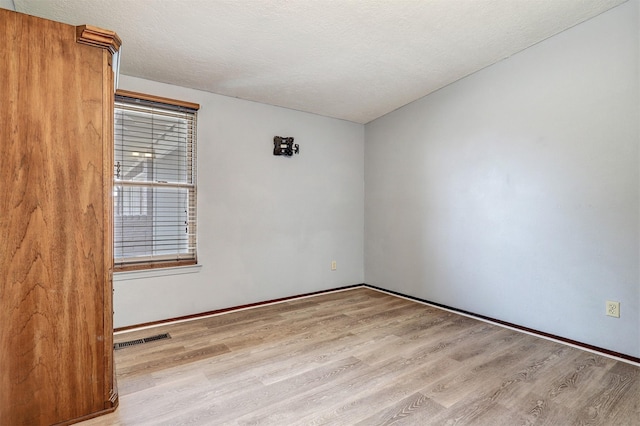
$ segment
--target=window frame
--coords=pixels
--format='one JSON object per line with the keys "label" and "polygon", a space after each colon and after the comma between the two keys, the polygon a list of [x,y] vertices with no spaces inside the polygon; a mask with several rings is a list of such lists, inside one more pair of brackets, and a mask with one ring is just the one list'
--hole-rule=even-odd
{"label": "window frame", "polygon": [[[114,255],[114,272],[138,271],[162,268],[174,268],[178,266],[189,266],[198,264],[197,253],[197,118],[197,112],[200,108],[199,104],[152,95],[118,89],[115,93],[114,101],[137,106],[139,104],[175,111],[177,109],[181,111],[194,114],[192,119],[188,121],[193,127],[190,131],[192,138],[188,144],[190,157],[184,157],[189,164],[188,169],[192,174],[192,183],[147,182],[138,184],[133,180],[117,180],[116,159],[116,129],[114,129],[114,171],[113,190],[115,195],[118,187],[124,187],[128,186],[146,188],[152,191],[158,187],[177,189],[182,188],[189,188],[188,197],[189,210],[187,217],[190,232],[188,232],[188,246],[193,248],[193,253],[186,258],[181,258],[184,254],[175,254],[155,255],[124,258],[116,258],[116,235],[115,219],[117,206],[115,196],[113,201]],[[117,108],[114,102],[114,115]],[[155,241],[153,238],[145,241]],[[116,126],[115,116],[113,125]]]}

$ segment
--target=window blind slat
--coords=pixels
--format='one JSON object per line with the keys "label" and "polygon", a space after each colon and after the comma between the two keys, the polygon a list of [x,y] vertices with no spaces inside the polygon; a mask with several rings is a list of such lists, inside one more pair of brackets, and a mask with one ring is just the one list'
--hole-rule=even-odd
{"label": "window blind slat", "polygon": [[195,111],[157,103],[116,96],[114,120],[114,164],[114,242],[115,262],[117,266],[180,260],[196,260],[196,126],[197,120]]}

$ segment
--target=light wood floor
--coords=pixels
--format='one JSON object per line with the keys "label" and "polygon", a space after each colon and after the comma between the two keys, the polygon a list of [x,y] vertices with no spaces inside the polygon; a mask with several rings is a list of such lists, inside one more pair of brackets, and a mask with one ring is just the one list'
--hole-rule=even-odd
{"label": "light wood floor", "polygon": [[116,343],[169,331],[172,338],[115,351],[121,405],[115,413],[87,421],[82,425],[216,425],[220,424],[297,425],[375,425],[398,424],[421,425],[640,425],[640,367],[365,288],[348,290],[186,322],[116,335]]}

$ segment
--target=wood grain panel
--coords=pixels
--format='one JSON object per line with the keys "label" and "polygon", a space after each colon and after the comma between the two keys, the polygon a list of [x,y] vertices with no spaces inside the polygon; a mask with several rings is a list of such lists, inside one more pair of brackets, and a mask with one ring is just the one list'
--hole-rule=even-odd
{"label": "wood grain panel", "polygon": [[0,78],[0,93],[4,94],[0,107],[2,141],[0,145],[0,212],[1,281],[0,289],[0,424],[49,424],[66,421],[105,409],[105,394],[111,387],[110,378],[104,378],[108,368],[111,333],[104,307],[110,305],[111,295],[103,285],[111,272],[104,260],[110,256],[106,229],[109,225],[105,207],[108,203],[104,169],[111,157],[105,158],[105,138],[111,137],[104,114],[112,107],[104,100],[104,85],[113,80],[104,77],[105,57],[101,49],[77,44],[75,27],[0,9],[0,61],[5,69]]}
{"label": "wood grain panel", "polygon": [[[102,300],[103,326],[103,353],[106,375],[112,377],[105,379],[102,397],[105,410],[116,409],[118,402],[117,382],[115,375],[113,348],[113,273],[114,267],[113,258],[113,204],[114,136],[114,76],[111,66],[112,56],[109,50],[102,50],[102,59],[103,78],[102,83],[102,162],[101,166],[102,176],[102,186],[101,190],[103,223],[102,228],[103,269],[102,278],[103,296]],[[119,41],[114,32],[113,36]]]}

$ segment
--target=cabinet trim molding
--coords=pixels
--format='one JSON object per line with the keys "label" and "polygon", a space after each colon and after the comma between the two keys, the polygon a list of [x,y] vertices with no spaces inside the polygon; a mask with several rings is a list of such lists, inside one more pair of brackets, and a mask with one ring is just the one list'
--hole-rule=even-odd
{"label": "cabinet trim molding", "polygon": [[115,32],[97,27],[88,25],[76,26],[76,41],[79,43],[85,44],[106,49],[113,55],[120,49],[122,42],[118,35]]}

